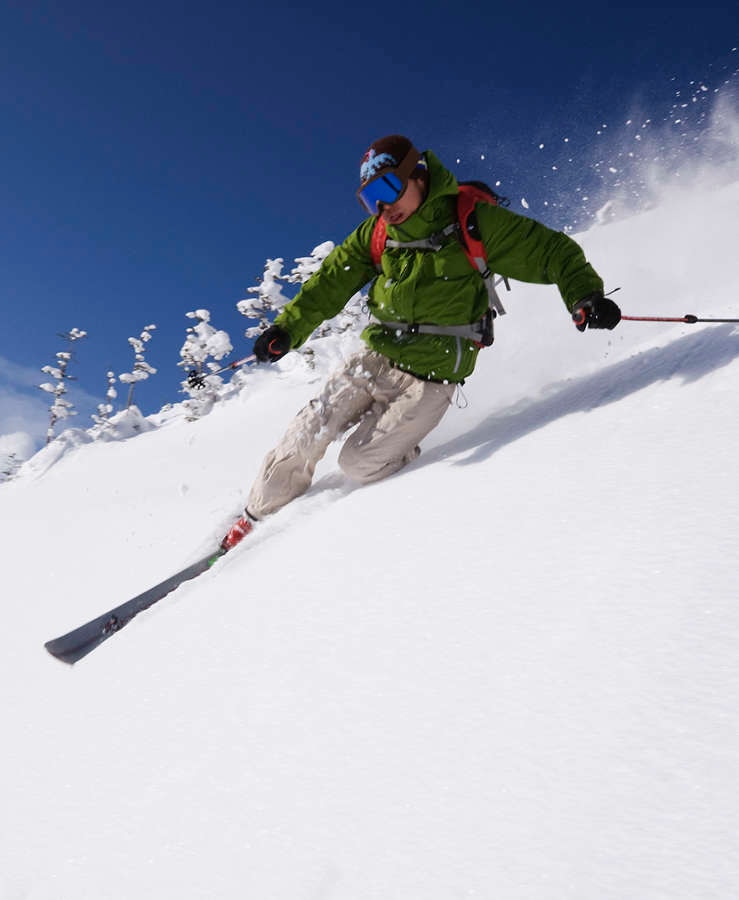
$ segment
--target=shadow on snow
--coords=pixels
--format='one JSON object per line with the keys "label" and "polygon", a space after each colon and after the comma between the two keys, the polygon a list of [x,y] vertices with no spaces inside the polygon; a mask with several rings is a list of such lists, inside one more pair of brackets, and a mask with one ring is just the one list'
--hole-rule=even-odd
{"label": "shadow on snow", "polygon": [[646,351],[596,373],[550,386],[546,396],[532,402],[522,401],[490,416],[468,432],[428,451],[416,465],[429,465],[451,456],[468,453],[463,459],[453,461],[455,465],[466,465],[487,459],[501,448],[567,415],[587,411],[619,401],[658,382],[681,378],[683,383],[691,383],[739,358],[739,329],[727,326],[703,329],[700,333],[688,335],[665,346]]}

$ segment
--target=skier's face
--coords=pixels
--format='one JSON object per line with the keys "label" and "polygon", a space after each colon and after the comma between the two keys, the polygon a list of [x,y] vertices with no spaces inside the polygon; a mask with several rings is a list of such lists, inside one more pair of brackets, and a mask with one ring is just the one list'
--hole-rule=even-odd
{"label": "skier's face", "polygon": [[381,210],[380,214],[385,223],[391,225],[398,225],[405,221],[418,210],[424,199],[424,186],[422,181],[411,177],[405,190],[397,201],[391,204],[381,204]]}

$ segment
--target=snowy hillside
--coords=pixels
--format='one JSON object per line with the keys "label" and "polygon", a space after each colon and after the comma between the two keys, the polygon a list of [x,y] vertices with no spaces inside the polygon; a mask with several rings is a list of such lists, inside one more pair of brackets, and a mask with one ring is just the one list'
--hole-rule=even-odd
{"label": "snowy hillside", "polygon": [[[3,695],[1,900],[130,900],[134,898],[305,900],[726,898],[739,896],[739,329],[733,326],[623,323],[612,333],[577,333],[552,287],[515,285],[491,348],[413,467],[375,487],[355,488],[340,476],[332,449],[308,494],[266,522],[212,570],[152,608],[73,668],[51,659],[42,644],[152,585],[212,548],[241,509],[253,474],[296,410],[317,392],[330,358],[310,373],[296,355],[252,372],[244,389],[197,423],[171,413],[159,426],[126,441],[84,444],[58,458],[43,450],[0,490],[5,646],[0,667]],[[627,315],[739,316],[739,278],[735,264],[739,180],[724,187],[674,190],[652,211],[591,230],[579,239]],[[324,342],[322,353],[335,361],[351,347],[349,338]]]}

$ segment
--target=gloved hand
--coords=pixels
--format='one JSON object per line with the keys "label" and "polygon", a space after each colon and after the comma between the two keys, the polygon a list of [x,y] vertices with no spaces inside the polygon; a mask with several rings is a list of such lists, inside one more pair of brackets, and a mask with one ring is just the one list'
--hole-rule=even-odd
{"label": "gloved hand", "polygon": [[253,349],[258,361],[263,362],[275,362],[285,355],[291,348],[291,338],[287,331],[279,326],[273,325],[265,330],[255,341]]}
{"label": "gloved hand", "polygon": [[572,317],[579,331],[584,332],[587,328],[606,329],[613,330],[621,319],[621,311],[617,304],[599,292],[594,292],[576,303],[572,311]]}

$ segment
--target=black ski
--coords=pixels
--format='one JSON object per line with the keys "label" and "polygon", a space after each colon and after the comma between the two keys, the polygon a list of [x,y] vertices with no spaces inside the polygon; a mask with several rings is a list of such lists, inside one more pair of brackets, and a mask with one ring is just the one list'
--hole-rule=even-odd
{"label": "black ski", "polygon": [[104,641],[131,621],[137,614],[151,606],[169,594],[184,582],[192,579],[206,571],[228,550],[220,546],[219,549],[199,561],[194,563],[155,586],[111,610],[62,636],[47,642],[44,647],[54,656],[65,663],[73,664],[84,657]]}

